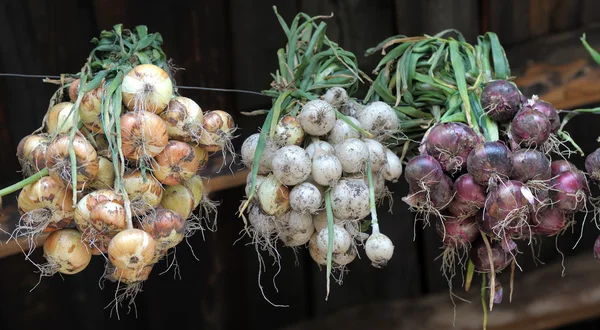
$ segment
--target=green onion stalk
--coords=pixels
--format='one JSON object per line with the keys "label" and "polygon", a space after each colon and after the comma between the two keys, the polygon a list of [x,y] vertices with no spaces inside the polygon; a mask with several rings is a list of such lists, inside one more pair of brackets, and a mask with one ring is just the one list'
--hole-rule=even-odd
{"label": "green onion stalk", "polygon": [[[122,95],[121,88],[124,76],[135,66],[143,64],[154,64],[168,73],[173,85],[176,85],[172,73],[172,66],[161,47],[164,42],[160,33],[149,33],[145,25],[136,26],[134,30],[124,29],[121,24],[116,24],[110,31],[106,30],[102,31],[99,38],[94,38],[90,41],[94,46],[80,72],[73,74],[61,74],[60,79],[56,80],[47,79],[43,82],[59,85],[50,100],[48,109],[63,101],[66,93],[73,83],[78,81],[79,85],[76,99],[67,118],[72,118],[73,124],[68,134],[71,147],[76,135],[86,130],[79,117],[79,108],[85,94],[100,87],[103,91],[101,98],[102,105],[101,122],[109,147],[114,167],[115,179],[115,190],[119,191],[124,197],[128,223],[131,228],[131,210],[126,192],[123,186],[123,177],[126,165],[121,148],[121,134],[120,121],[122,105]],[[0,197],[17,191],[49,174],[48,168],[44,168],[36,173],[10,186],[0,190]],[[77,169],[74,149],[70,148],[71,175],[73,194],[73,203],[77,204]],[[46,119],[44,117],[44,124],[33,133],[44,131]],[[48,138],[52,141],[58,133],[55,133]],[[68,124],[63,122],[61,126]]]}

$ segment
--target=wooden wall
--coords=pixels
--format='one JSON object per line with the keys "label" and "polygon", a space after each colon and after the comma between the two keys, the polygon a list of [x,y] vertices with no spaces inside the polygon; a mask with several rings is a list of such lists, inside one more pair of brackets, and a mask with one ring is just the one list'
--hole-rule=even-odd
{"label": "wooden wall", "polygon": [[[400,33],[410,35],[433,33],[446,28],[458,28],[471,42],[479,34],[488,30],[496,32],[507,50],[562,32],[579,29],[600,21],[599,3],[593,0],[482,0],[395,0],[332,0],[258,1],[236,0],[208,1],[74,0],[54,1],[32,0],[5,0],[0,3],[0,71],[33,74],[55,74],[78,71],[90,49],[89,39],[119,22],[130,28],[141,23],[163,35],[165,52],[183,69],[177,76],[178,85],[187,85],[255,90],[269,89],[270,75],[276,68],[276,51],[286,43],[271,7],[274,3],[288,21],[300,10],[312,15],[335,13],[328,23],[328,36],[359,56],[359,65],[366,71],[376,65],[377,57],[363,57],[364,51],[386,37]],[[352,265],[341,286],[333,285],[329,301],[325,301],[325,274],[313,263],[305,250],[299,250],[296,256],[290,249],[282,249],[282,268],[276,279],[279,292],[274,290],[271,280],[276,270],[267,258],[267,272],[262,275],[261,283],[268,298],[275,303],[291,305],[286,308],[273,307],[262,297],[257,280],[258,264],[256,253],[245,238],[234,244],[243,226],[234,213],[244,193],[241,187],[217,193],[212,198],[221,201],[218,233],[207,233],[205,240],[198,234],[189,241],[199,259],[195,260],[188,246],[184,245],[176,251],[182,279],[173,279],[173,272],[159,275],[168,265],[159,264],[137,299],[137,314],[121,315],[120,321],[103,309],[113,298],[114,286],[107,284],[103,291],[97,286],[104,265],[97,259],[85,272],[75,276],[46,278],[31,292],[38,279],[33,267],[19,254],[0,260],[0,296],[4,298],[0,313],[0,329],[32,329],[52,325],[75,329],[256,329],[274,329],[364,303],[417,297],[428,293],[446,290],[447,285],[439,272],[439,239],[431,228],[418,232],[414,241],[412,216],[398,197],[406,195],[406,186],[399,184],[392,188],[396,199],[392,214],[380,213],[382,230],[394,241],[396,254],[386,269],[374,269],[364,257]],[[0,166],[3,170],[0,183],[4,186],[19,179],[15,150],[20,139],[40,125],[54,87],[35,79],[0,77]],[[238,112],[270,107],[271,100],[260,96],[235,93],[183,90],[183,94],[196,100],[203,109],[224,109],[233,114],[241,129],[237,146],[258,128],[263,118],[243,117]],[[595,147],[594,121],[576,118],[571,125],[578,141],[591,141],[583,146],[590,153]],[[558,246],[567,256],[579,251],[588,251],[597,233],[590,225],[576,251],[571,249],[578,235],[570,234],[560,240]],[[547,262],[556,261],[558,256],[551,242],[544,245],[540,258]],[[525,67],[530,53],[510,60],[513,67]],[[529,258],[521,264],[525,272],[536,268]],[[42,258],[38,249],[36,259]]]}

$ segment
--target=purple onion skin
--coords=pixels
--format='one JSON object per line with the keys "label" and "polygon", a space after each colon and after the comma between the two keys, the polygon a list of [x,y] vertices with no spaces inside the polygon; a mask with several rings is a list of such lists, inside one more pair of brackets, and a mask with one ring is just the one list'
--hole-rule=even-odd
{"label": "purple onion skin", "polygon": [[551,125],[547,116],[540,112],[529,108],[526,108],[521,111],[519,111],[513,119],[510,128],[510,136],[515,142],[517,144],[522,147],[537,147],[543,145],[549,138],[551,131],[550,129]]}
{"label": "purple onion skin", "polygon": [[505,80],[496,80],[488,83],[482,91],[481,100],[481,105],[491,119],[497,122],[506,122],[511,120],[522,106],[521,94],[515,85]]}
{"label": "purple onion skin", "polygon": [[441,123],[436,125],[431,129],[429,134],[425,143],[427,154],[431,155],[438,161],[445,172],[451,173],[455,173],[460,171],[465,163],[469,154],[476,144],[480,143],[480,139],[473,129],[466,124],[453,122]]}
{"label": "purple onion skin", "polygon": [[552,187],[550,194],[553,204],[555,208],[569,214],[578,212],[584,209],[586,204],[586,197],[588,196],[589,192],[587,181],[584,174],[578,170],[574,171],[570,170],[561,173],[552,180]]}
{"label": "purple onion skin", "polygon": [[594,258],[599,262],[600,262],[600,235],[595,242],[593,249]]}
{"label": "purple onion skin", "polygon": [[572,171],[576,171],[578,170],[576,166],[570,162],[566,160],[556,160],[551,162],[551,177],[555,177],[561,173],[567,171],[571,170]]}
{"label": "purple onion skin", "polygon": [[585,167],[586,171],[594,181],[599,182],[600,182],[600,148],[598,148],[587,156],[585,160]]}
{"label": "purple onion skin", "polygon": [[[431,207],[440,211],[446,209],[454,196],[453,185],[451,178],[443,173],[440,182],[438,182],[429,186],[428,192],[419,187],[410,187],[408,196],[403,199],[408,205],[419,208],[421,206]],[[429,193],[429,204],[427,204],[427,193]]]}
{"label": "purple onion skin", "polygon": [[459,218],[466,218],[474,215],[484,206],[487,194],[484,187],[476,183],[471,175],[467,173],[460,176],[456,179],[453,185],[455,195],[448,207],[449,212],[453,215]]}
{"label": "purple onion skin", "polygon": [[548,208],[542,212],[538,212],[532,215],[532,221],[531,230],[533,234],[549,237],[553,236],[557,234],[564,229],[567,223],[567,218],[563,212],[555,208]]}
{"label": "purple onion skin", "polygon": [[530,180],[549,180],[551,177],[551,163],[549,158],[542,152],[532,149],[520,149],[512,153],[512,161],[513,167],[511,177],[511,179],[525,183]]}
{"label": "purple onion skin", "polygon": [[[480,239],[473,244],[470,253],[471,260],[473,261],[476,271],[481,272],[489,273],[491,270],[487,247],[482,239]],[[498,273],[505,269],[511,263],[513,256],[508,252],[504,251],[500,244],[496,242],[491,242],[492,259],[495,273]]]}
{"label": "purple onion skin", "polygon": [[538,100],[526,106],[529,107],[544,114],[549,120],[551,133],[556,133],[560,126],[560,120],[558,111],[548,102],[542,100]]}
{"label": "purple onion skin", "polygon": [[[485,205],[485,212],[488,217],[484,220],[489,221],[489,227],[493,228],[499,225],[504,228],[509,228],[518,232],[523,231],[519,227],[526,224],[518,216],[524,216],[528,217],[531,205],[527,198],[523,193],[522,189],[527,187],[519,181],[509,180],[499,185],[489,192]],[[527,207],[524,213],[520,212],[516,213],[514,211],[524,209],[522,208]]]}
{"label": "purple onion skin", "polygon": [[438,233],[442,239],[443,245],[446,247],[455,249],[470,246],[470,243],[474,242],[480,235],[478,224],[474,216],[460,220],[452,217],[448,217],[443,220],[443,224],[439,221],[436,228]]}
{"label": "purple onion skin", "polygon": [[502,302],[503,298],[503,288],[499,281],[497,280],[496,279],[495,288],[494,298],[493,300],[494,304],[499,304]]}
{"label": "purple onion skin", "polygon": [[490,182],[495,176],[504,177],[508,178],[512,171],[512,152],[503,141],[495,141],[493,142],[484,142],[477,145],[470,153],[467,160],[467,170],[473,177],[476,182],[483,186],[488,186]]}
{"label": "purple onion skin", "polygon": [[431,156],[427,155],[419,155],[410,160],[405,167],[404,172],[404,176],[410,187],[415,189],[420,190],[425,186],[431,186],[441,182],[444,176],[443,170],[437,160]]}

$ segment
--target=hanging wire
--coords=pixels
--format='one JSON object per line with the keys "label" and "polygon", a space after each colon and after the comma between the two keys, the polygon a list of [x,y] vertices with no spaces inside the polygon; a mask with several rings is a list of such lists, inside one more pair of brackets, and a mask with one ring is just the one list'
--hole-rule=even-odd
{"label": "hanging wire", "polygon": [[[201,90],[226,92],[241,93],[256,95],[267,97],[270,97],[259,92],[252,91],[240,89],[236,89],[220,88],[212,87],[190,86],[176,86],[176,88],[183,89]],[[60,79],[60,76],[50,75],[29,74],[9,73],[0,73],[0,77],[6,77],[29,78],[37,78],[35,79],[43,78]]]}

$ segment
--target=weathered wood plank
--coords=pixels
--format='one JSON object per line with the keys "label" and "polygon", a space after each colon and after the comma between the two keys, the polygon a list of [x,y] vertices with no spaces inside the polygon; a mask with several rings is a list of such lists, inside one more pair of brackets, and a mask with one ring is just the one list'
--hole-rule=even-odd
{"label": "weathered wood plank", "polygon": [[[565,260],[565,266],[568,271],[566,277],[561,277],[562,267],[559,262],[528,273],[515,283],[513,302],[506,301],[496,306],[489,315],[488,330],[536,330],[549,329],[588,318],[600,316],[600,286],[594,274],[598,272],[598,264],[588,252]],[[479,285],[474,285],[470,293],[460,295],[472,303],[457,301],[455,325],[453,326],[454,310],[447,293],[426,296],[416,299],[385,302],[371,302],[336,312],[328,316],[286,327],[285,330],[294,330],[309,329],[314,330],[336,328],[352,330],[368,328],[375,329],[442,329],[469,330],[481,329],[483,313],[479,295]],[[502,278],[506,281],[506,274],[502,274]]]}

